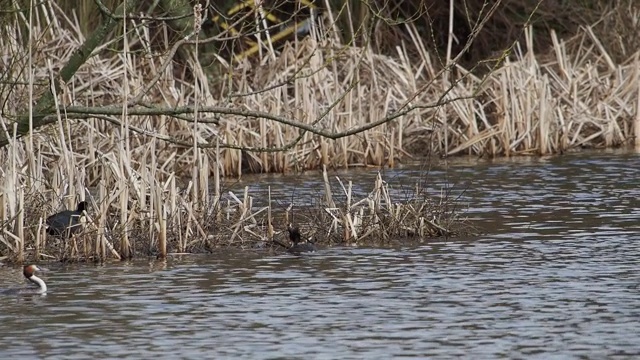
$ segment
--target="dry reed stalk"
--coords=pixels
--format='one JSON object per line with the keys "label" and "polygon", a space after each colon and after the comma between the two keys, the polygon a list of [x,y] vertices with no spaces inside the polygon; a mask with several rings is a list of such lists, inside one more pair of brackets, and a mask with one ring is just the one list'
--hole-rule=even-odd
{"label": "dry reed stalk", "polygon": [[[349,187],[349,190],[345,189],[344,185],[338,176],[336,178],[340,185],[346,197],[345,209],[342,212],[341,220],[343,225],[344,232],[343,236],[344,240],[347,244],[352,237],[357,237],[357,234],[354,233],[355,229],[353,227],[353,223],[351,220],[351,187]],[[342,209],[336,209],[339,211]]]}
{"label": "dry reed stalk", "polygon": [[[129,233],[129,222],[128,220],[129,212],[124,209],[128,209],[129,195],[129,188],[125,182],[125,178],[121,178],[119,182],[120,189],[119,194],[119,204],[118,208],[121,209],[120,214],[120,219],[121,229],[119,247],[120,253],[124,259],[129,259],[131,256],[130,250]],[[122,161],[120,163],[122,167]],[[120,170],[122,170],[121,166]]]}
{"label": "dry reed stalk", "polygon": [[[34,39],[31,32],[29,32],[28,41],[28,76],[29,80],[28,93],[29,104],[28,102],[29,124],[29,131],[33,132],[34,128],[33,123],[33,103],[34,105],[33,88],[34,75],[33,72],[33,43]],[[33,155],[34,154],[33,137],[29,136],[27,140],[27,153],[29,154],[28,159],[29,176],[27,181],[27,185],[30,189],[32,184],[31,179],[36,179],[35,168],[35,163]],[[29,25],[34,26],[33,11],[29,11]]]}
{"label": "dry reed stalk", "polygon": [[294,204],[292,203],[286,208],[285,212],[284,217],[285,215],[285,225],[287,225],[293,223],[293,221],[292,217],[290,217],[291,210],[293,209]]}
{"label": "dry reed stalk", "polygon": [[323,177],[325,190],[326,202],[330,208],[335,208],[336,206],[333,197],[330,184],[329,181],[326,166],[323,166]]}
{"label": "dry reed stalk", "polygon": [[637,149],[640,149],[640,53],[636,53],[634,61],[636,70],[635,72],[636,76],[637,92],[636,115],[634,122],[634,129],[635,145]]}
{"label": "dry reed stalk", "polygon": [[25,243],[24,225],[25,223],[24,219],[25,203],[24,190],[21,186],[18,191],[19,200],[20,208],[17,213],[15,228],[17,229],[18,240],[17,238],[18,244],[17,261],[20,262],[24,261],[25,255],[24,257]]}
{"label": "dry reed stalk", "polygon": [[[7,196],[5,191],[1,191],[3,192],[0,192],[0,224],[2,224],[2,228],[4,229],[4,225],[8,223],[8,218],[6,210],[7,208]],[[5,179],[6,175],[5,173],[0,170],[0,179]],[[4,240],[0,234],[0,241]],[[4,181],[2,182],[3,184],[1,185],[4,185]],[[5,188],[5,186],[2,187]]]}
{"label": "dry reed stalk", "polygon": [[100,199],[104,199],[100,203],[98,219],[98,227],[97,238],[95,242],[95,249],[96,261],[101,262],[105,261],[107,257],[106,250],[106,236],[105,238],[106,220],[108,215],[108,211],[107,202],[104,200],[107,199],[107,191],[105,181],[101,180],[98,186],[98,195]]}
{"label": "dry reed stalk", "polygon": [[551,112],[549,109],[548,96],[547,92],[548,86],[548,79],[545,74],[543,77],[543,82],[541,87],[541,91],[539,103],[539,122],[538,126],[539,130],[539,149],[540,155],[546,155],[552,151],[547,147],[551,146],[548,143],[550,130],[548,125],[551,123],[551,119],[549,119],[547,114]]}
{"label": "dry reed stalk", "polygon": [[158,228],[158,248],[159,258],[164,259],[167,257],[167,235],[166,220],[165,209],[163,205],[162,198],[160,191],[160,187],[156,187],[155,193],[156,209],[156,213]]}
{"label": "dry reed stalk", "polygon": [[175,186],[175,181],[172,181],[171,191],[169,195],[170,201],[170,212],[172,221],[170,223],[173,229],[177,229],[177,239],[180,249],[183,249],[187,241],[187,233],[189,226],[189,222],[187,219],[187,223],[183,228],[183,221],[185,220],[181,214],[181,210],[177,207],[177,203],[179,200],[177,189]]}
{"label": "dry reed stalk", "polygon": [[34,243],[34,259],[38,259],[42,258],[42,249],[46,249],[46,243],[42,242],[44,241],[42,240],[46,238],[44,226],[42,224],[42,218],[39,218],[38,227],[38,228],[36,232],[36,237]]}
{"label": "dry reed stalk", "polygon": [[273,226],[272,211],[271,192],[271,188],[269,185],[268,190],[268,200],[267,209],[268,207],[267,214],[267,239],[272,242],[274,231]]}

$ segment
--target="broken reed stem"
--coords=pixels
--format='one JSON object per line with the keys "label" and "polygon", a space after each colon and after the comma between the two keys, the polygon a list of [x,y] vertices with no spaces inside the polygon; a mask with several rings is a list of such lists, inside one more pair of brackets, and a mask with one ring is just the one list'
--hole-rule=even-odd
{"label": "broken reed stem", "polygon": [[347,241],[353,236],[357,236],[356,232],[351,215],[352,209],[352,183],[353,182],[349,181],[349,185],[346,194],[347,199],[346,202],[346,212],[345,210],[346,215],[345,232],[346,232],[345,241]]}
{"label": "broken reed stem", "polygon": [[106,220],[108,215],[107,210],[108,212],[107,201],[107,191],[105,181],[101,180],[99,184],[98,190],[99,198],[104,200],[100,202],[99,212],[98,219],[98,232],[97,234],[95,254],[98,256],[96,260],[103,261],[106,259],[106,240],[105,236]]}
{"label": "broken reed stem", "polygon": [[22,187],[18,190],[19,198],[19,207],[16,220],[16,226],[18,234],[18,254],[17,258],[20,263],[24,260],[25,240],[24,225],[25,198],[24,195],[24,190]]}
{"label": "broken reed stem", "polygon": [[166,218],[162,198],[160,186],[156,186],[155,189],[156,215],[159,229],[158,230],[158,258],[165,259],[167,256],[167,237]]}
{"label": "broken reed stem", "polygon": [[222,216],[220,204],[221,197],[220,180],[220,138],[216,136],[215,162],[214,171],[214,195],[213,206],[215,213],[216,219],[219,223],[222,219]]}
{"label": "broken reed stem", "polygon": [[326,165],[323,165],[323,179],[324,183],[325,191],[326,202],[329,207],[334,208],[335,208],[335,203],[333,199],[331,188],[329,181]]}
{"label": "broken reed stem", "polygon": [[269,186],[268,189],[268,202],[267,207],[268,205],[267,214],[267,237],[268,241],[272,241],[273,239],[273,235],[274,231],[273,226],[272,212],[271,199],[271,186]]}
{"label": "broken reed stem", "polygon": [[539,105],[539,122],[538,126],[539,130],[540,155],[545,155],[549,152],[548,147],[548,138],[549,134],[548,130],[547,112],[548,110],[546,85],[548,85],[547,77],[543,75],[543,85],[541,89]]}
{"label": "broken reed stem", "polygon": [[129,259],[131,256],[129,242],[129,227],[128,216],[129,212],[123,210],[128,209],[129,191],[127,184],[126,185],[123,178],[120,182],[121,189],[119,199],[120,200],[119,207],[121,209],[120,214],[121,233],[120,234],[120,253],[124,259]]}

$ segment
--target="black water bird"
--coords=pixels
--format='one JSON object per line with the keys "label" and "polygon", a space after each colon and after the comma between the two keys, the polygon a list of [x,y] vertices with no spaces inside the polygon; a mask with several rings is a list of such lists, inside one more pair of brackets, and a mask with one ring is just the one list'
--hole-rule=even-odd
{"label": "black water bird", "polygon": [[304,253],[315,252],[317,249],[315,245],[307,241],[303,241],[298,227],[295,227],[290,223],[287,228],[289,234],[289,238],[293,244],[287,251],[292,254],[297,255]]}
{"label": "black water bird", "polygon": [[77,210],[66,210],[50,216],[46,219],[47,229],[47,233],[53,236],[65,239],[70,238],[75,233],[79,232],[82,228],[82,224],[80,220],[87,207],[87,202],[83,201],[77,204]]}

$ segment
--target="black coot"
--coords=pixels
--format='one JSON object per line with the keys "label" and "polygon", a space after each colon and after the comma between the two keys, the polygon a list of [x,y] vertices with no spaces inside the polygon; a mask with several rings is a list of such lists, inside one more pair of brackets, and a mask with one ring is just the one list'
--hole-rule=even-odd
{"label": "black coot", "polygon": [[66,210],[50,216],[46,219],[46,223],[48,226],[47,233],[53,236],[66,239],[71,237],[75,233],[82,229],[82,224],[80,221],[83,211],[85,211],[87,207],[87,202],[83,201],[77,204],[77,210]]}

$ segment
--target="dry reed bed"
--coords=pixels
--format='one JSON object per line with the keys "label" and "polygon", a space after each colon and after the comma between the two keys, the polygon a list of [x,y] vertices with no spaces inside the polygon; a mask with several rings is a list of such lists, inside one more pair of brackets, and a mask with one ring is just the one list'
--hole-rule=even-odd
{"label": "dry reed bed", "polygon": [[[159,76],[158,81],[141,99],[143,104],[172,107],[185,105],[214,106],[274,114],[330,132],[340,132],[380,120],[407,105],[434,105],[441,96],[450,103],[440,106],[420,108],[385,124],[352,136],[330,140],[277,121],[226,114],[214,118],[201,115],[197,124],[166,116],[105,116],[48,127],[31,136],[44,153],[61,154],[63,147],[72,148],[85,165],[94,164],[88,176],[89,183],[96,185],[100,156],[108,157],[123,141],[133,167],[137,169],[148,154],[149,141],[158,140],[153,152],[162,165],[161,178],[166,179],[170,174],[191,175],[194,161],[213,161],[217,156],[211,147],[195,155],[184,146],[195,141],[213,147],[220,141],[221,176],[239,176],[244,172],[283,172],[329,166],[390,165],[417,149],[450,154],[500,155],[557,153],[576,146],[608,146],[621,144],[631,138],[631,121],[638,111],[638,60],[635,54],[624,64],[613,64],[594,34],[587,29],[580,39],[571,40],[574,50],[567,51],[567,42],[554,38],[554,58],[542,63],[533,53],[532,34],[527,35],[526,51],[517,46],[501,67],[481,79],[459,67],[448,73],[438,73],[424,40],[414,35],[415,44],[398,46],[398,56],[394,58],[374,54],[371,49],[343,46],[329,34],[318,39],[310,37],[287,47],[273,61],[266,55],[260,64],[245,62],[238,65],[226,65],[228,75],[211,86],[206,71],[192,56],[184,65],[198,81],[183,81],[173,75],[181,71],[171,63],[163,70],[163,56],[150,56],[152,50],[121,53],[104,50],[116,44],[108,44],[84,65],[59,96],[59,103],[66,105],[119,105],[125,99],[137,98],[152,78]],[[49,17],[57,20],[48,28],[37,25],[32,27],[44,45],[34,53],[36,95],[47,89],[49,76],[62,66],[83,39],[61,25],[65,18],[68,27],[78,26],[53,9]],[[23,71],[27,58],[19,42],[0,39],[4,59],[23,59],[6,65],[8,80],[29,84],[28,72]],[[4,87],[5,114],[17,114],[25,109],[29,86]],[[152,39],[142,26],[131,38],[127,50],[144,48]],[[226,147],[280,148],[295,142],[299,140],[288,152],[255,152]],[[411,61],[406,48],[417,49],[420,61]],[[409,23],[406,31],[417,32]]]}
{"label": "dry reed bed", "polygon": [[480,84],[478,79],[472,76],[459,83],[448,96],[454,97],[470,95],[471,83],[476,83],[478,87],[475,98],[457,101],[449,106],[447,116],[456,120],[451,129],[453,141],[447,153],[451,155],[461,153],[496,155],[546,154],[561,153],[568,149],[581,146],[596,147],[608,147],[620,145],[633,139],[634,121],[640,121],[638,113],[640,101],[640,68],[639,53],[633,54],[625,64],[614,64],[592,31],[586,29],[584,34],[572,40],[573,51],[567,50],[568,44],[556,38],[553,34],[554,52],[542,63],[531,51],[533,46],[531,33],[527,32],[527,51],[517,45],[514,50],[518,62],[507,59],[504,65],[491,74]]}
{"label": "dry reed bed", "polygon": [[[215,106],[273,113],[322,129],[338,132],[378,120],[408,104],[433,104],[441,95],[448,99],[462,98],[442,106],[419,108],[395,120],[353,136],[330,140],[275,121],[226,114],[216,119],[199,115],[197,123],[167,116],[121,116],[106,114],[81,120],[65,119],[70,114],[61,110],[60,120],[25,137],[12,139],[10,145],[0,150],[0,185],[0,241],[7,254],[18,259],[28,256],[56,257],[41,225],[45,216],[64,207],[72,209],[79,198],[89,197],[93,206],[86,232],[64,257],[89,259],[126,258],[139,254],[191,251],[226,244],[268,243],[279,228],[273,208],[254,209],[248,192],[223,202],[220,178],[248,171],[287,171],[325,166],[387,165],[406,155],[406,149],[426,146],[442,153],[502,154],[547,153],[585,144],[616,144],[630,138],[630,117],[637,113],[638,57],[622,65],[610,64],[593,34],[586,31],[581,47],[569,54],[564,41],[556,40],[556,59],[543,64],[530,52],[515,51],[515,58],[481,79],[458,67],[445,77],[438,73],[428,52],[419,50],[420,61],[411,62],[405,45],[399,46],[397,58],[376,55],[369,49],[344,46],[332,38],[308,38],[284,49],[277,58],[258,64],[227,65],[228,75],[214,87],[193,53],[184,65],[194,79],[182,81],[172,61],[164,68],[164,56],[142,51],[152,40],[143,24],[135,29],[122,52],[110,51],[122,43],[106,43],[56,95],[56,101],[63,106],[123,105],[124,99],[139,98],[138,104]],[[1,65],[6,83],[0,92],[4,100],[0,124],[5,134],[13,135],[13,125],[5,117],[27,112],[27,104],[48,89],[48,83],[82,41],[75,23],[55,9],[55,3],[44,2],[42,11],[29,26],[33,35],[33,79],[27,70],[29,57],[23,45],[28,42],[17,26],[3,30],[13,35],[0,38]],[[449,232],[449,220],[457,218],[445,206],[419,197],[396,203],[381,195],[337,205],[331,197],[312,216],[323,220],[315,233],[342,234],[336,238],[354,241],[376,238],[402,233],[424,235]],[[301,137],[290,150],[279,152],[249,152],[227,147],[281,147]],[[422,39],[414,35],[414,49],[427,49]],[[139,94],[155,76],[159,79],[143,94]],[[16,22],[28,21],[16,13]],[[90,197],[87,187],[98,189]],[[339,190],[349,194],[348,185]]]}
{"label": "dry reed bed", "polygon": [[[450,236],[462,230],[463,220],[456,203],[444,196],[428,196],[417,183],[413,195],[393,198],[389,185],[379,173],[371,191],[359,200],[353,193],[353,183],[344,183],[337,177],[339,189],[332,188],[326,169],[323,173],[324,195],[312,205],[291,204],[285,209],[279,208],[269,195],[263,205],[257,205],[247,186],[242,193],[229,192],[218,201],[214,199],[204,205],[189,200],[177,186],[174,177],[151,192],[149,203],[122,197],[122,190],[110,191],[103,180],[96,191],[85,191],[90,205],[83,220],[84,228],[82,232],[68,241],[47,237],[42,220],[58,207],[51,205],[51,193],[25,193],[25,186],[21,187],[14,193],[4,193],[0,201],[1,208],[10,210],[2,213],[0,241],[0,259],[12,261],[40,260],[83,261],[100,261],[150,256],[165,257],[172,254],[212,252],[225,247],[233,247],[284,251],[289,245],[284,229],[290,221],[301,226],[304,236],[321,245],[386,244],[409,238],[420,240],[431,237]],[[67,198],[65,206],[73,209],[76,199]],[[22,202],[16,204],[9,202],[16,197]],[[2,180],[5,184],[10,180],[6,175]],[[336,200],[338,192],[344,200]]]}

